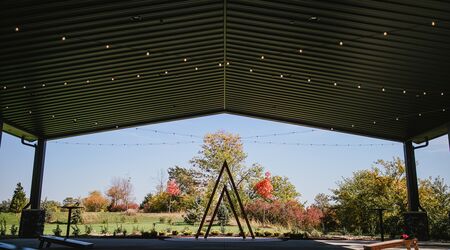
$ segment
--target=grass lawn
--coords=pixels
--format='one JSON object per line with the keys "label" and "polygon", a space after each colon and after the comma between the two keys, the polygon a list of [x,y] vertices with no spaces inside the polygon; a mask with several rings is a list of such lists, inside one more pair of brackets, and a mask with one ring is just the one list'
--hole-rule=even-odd
{"label": "grass lawn", "polygon": [[[84,223],[78,226],[81,235],[85,234],[86,226],[91,226],[93,230],[92,235],[101,235],[102,228],[107,227],[109,232],[108,235],[112,235],[117,228],[121,227],[127,231],[127,235],[134,234],[140,234],[140,231],[149,231],[154,229],[159,232],[168,232],[177,231],[180,233],[186,231],[196,233],[199,225],[186,224],[183,220],[182,213],[145,213],[127,214],[119,212],[84,212],[83,217]],[[53,234],[53,230],[59,225],[63,235],[65,235],[67,218],[67,212],[57,212],[55,215],[56,223],[45,223],[44,234]],[[6,219],[7,229],[7,234],[10,234],[10,230],[11,225],[19,226],[20,214],[6,213],[0,213],[0,220]],[[284,228],[270,227],[262,228],[258,225],[254,224],[251,228],[255,231],[284,232],[290,231]],[[231,232],[235,234],[240,232],[234,220],[231,220],[230,225],[225,227],[225,232]],[[222,231],[220,225],[213,225],[212,230]],[[245,225],[245,221],[241,218],[241,224]],[[245,226],[243,231],[248,231]]]}

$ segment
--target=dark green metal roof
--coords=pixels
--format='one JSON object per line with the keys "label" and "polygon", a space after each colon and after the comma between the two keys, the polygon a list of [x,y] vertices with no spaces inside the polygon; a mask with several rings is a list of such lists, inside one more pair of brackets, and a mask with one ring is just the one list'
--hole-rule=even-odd
{"label": "dark green metal roof", "polygon": [[447,133],[450,120],[450,3],[442,1],[259,1],[252,0],[190,1],[147,1],[142,0],[112,1],[97,0],[45,1],[4,0],[0,2],[0,104],[6,132],[32,140],[38,137],[52,139],[223,112],[322,128],[397,141],[414,140],[418,142]]}

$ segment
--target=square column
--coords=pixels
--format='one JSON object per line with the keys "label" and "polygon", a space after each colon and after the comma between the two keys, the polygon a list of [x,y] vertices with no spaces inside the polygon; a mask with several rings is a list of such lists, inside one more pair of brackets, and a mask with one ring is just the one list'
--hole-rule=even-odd
{"label": "square column", "polygon": [[27,238],[32,237],[38,237],[43,234],[45,221],[45,210],[40,208],[44,168],[46,145],[46,139],[38,139],[37,143],[36,145],[32,145],[35,149],[35,155],[34,160],[32,180],[30,196],[30,203],[31,209],[23,209],[21,215],[20,225],[19,230],[19,236]]}
{"label": "square column", "polygon": [[407,192],[408,212],[405,213],[404,216],[405,225],[407,230],[406,234],[414,234],[417,239],[421,240],[429,240],[429,230],[427,213],[424,211],[419,211],[420,205],[418,186],[417,177],[415,157],[414,151],[415,149],[411,140],[406,142],[404,142],[405,168],[406,172]]}

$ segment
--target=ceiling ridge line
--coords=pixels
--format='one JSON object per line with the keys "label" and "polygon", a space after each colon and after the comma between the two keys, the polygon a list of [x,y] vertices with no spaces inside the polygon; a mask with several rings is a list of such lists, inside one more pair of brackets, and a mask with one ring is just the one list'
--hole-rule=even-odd
{"label": "ceiling ridge line", "polygon": [[223,109],[226,110],[226,104],[227,106],[226,99],[226,68],[228,64],[227,57],[226,48],[227,50],[227,0],[224,0],[223,3],[223,48],[224,52],[223,59],[223,85],[224,83],[223,90]]}

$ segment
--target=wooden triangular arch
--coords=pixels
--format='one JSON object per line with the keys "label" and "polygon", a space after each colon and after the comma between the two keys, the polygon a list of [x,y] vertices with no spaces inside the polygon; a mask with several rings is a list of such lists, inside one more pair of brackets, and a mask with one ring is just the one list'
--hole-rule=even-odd
{"label": "wooden triangular arch", "polygon": [[[196,235],[197,240],[199,236],[203,226],[208,212],[224,172],[225,170],[227,174],[231,183],[232,190],[235,194],[240,208],[252,238],[255,239],[255,237],[246,214],[235,183],[230,170],[226,161],[224,163],[219,173],[219,175],[216,181],[211,195],[197,232]],[[208,237],[209,233],[221,202],[222,202],[224,194],[225,194],[228,200],[234,216],[238,225],[241,235],[245,240],[246,237],[232,201],[229,191],[226,184],[225,184],[221,193],[217,204],[214,210],[213,215],[211,219],[206,232],[204,236],[205,240]]]}

